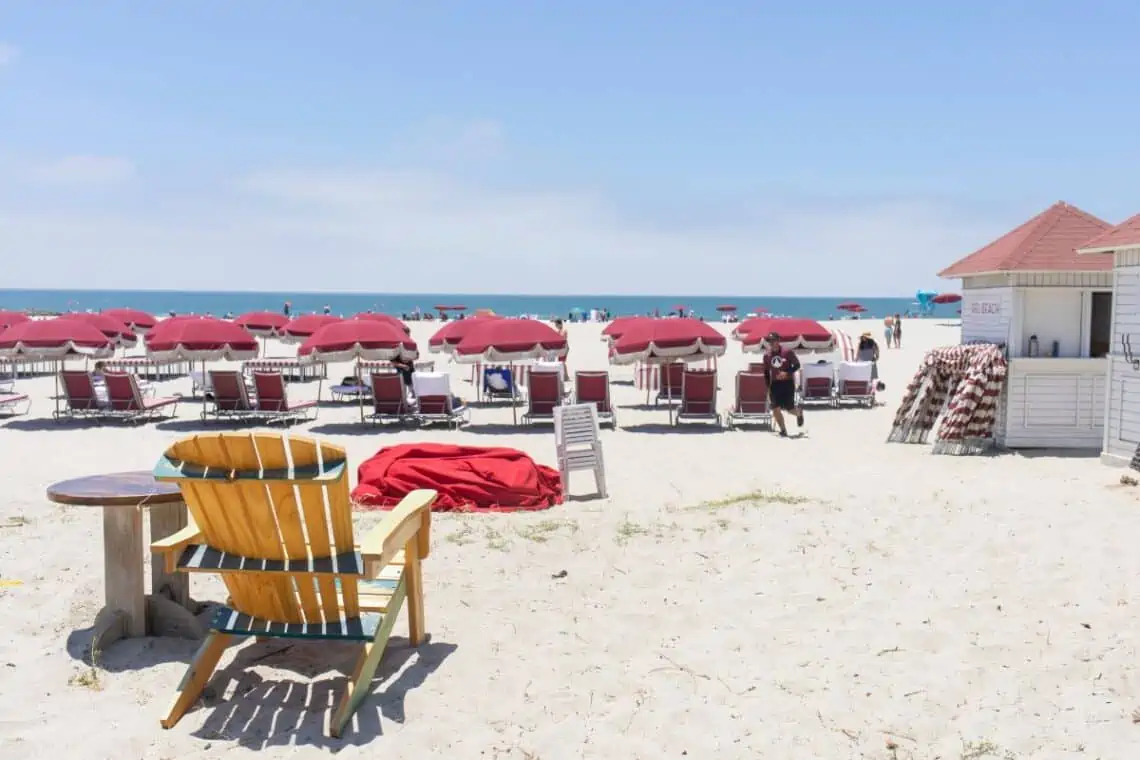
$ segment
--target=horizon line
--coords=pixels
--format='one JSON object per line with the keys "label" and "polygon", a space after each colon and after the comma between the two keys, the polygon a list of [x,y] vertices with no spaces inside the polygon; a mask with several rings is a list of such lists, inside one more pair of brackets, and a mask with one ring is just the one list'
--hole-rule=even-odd
{"label": "horizon line", "polygon": [[[439,296],[481,298],[507,297],[524,298],[708,298],[733,299],[845,298],[890,299],[914,298],[914,295],[883,295],[841,296],[832,294],[824,295],[768,295],[714,294],[709,295],[695,294],[673,294],[565,293],[515,293],[499,292],[491,293],[435,292],[393,292],[318,290],[313,291],[257,290],[215,290],[158,288],[45,288],[6,287],[0,289],[0,293],[53,292],[98,293],[147,293],[251,295],[322,296],[389,296],[408,297],[417,296],[432,297]],[[942,292],[957,292],[947,290]]]}

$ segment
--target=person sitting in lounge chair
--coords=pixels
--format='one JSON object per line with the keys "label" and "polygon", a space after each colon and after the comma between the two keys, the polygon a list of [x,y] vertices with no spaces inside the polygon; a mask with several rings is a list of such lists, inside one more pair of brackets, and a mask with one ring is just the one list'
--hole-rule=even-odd
{"label": "person sitting in lounge chair", "polygon": [[859,342],[857,350],[857,360],[861,362],[872,362],[872,380],[878,380],[878,374],[877,361],[879,360],[880,352],[879,346],[872,336],[871,332],[867,331],[862,333]]}

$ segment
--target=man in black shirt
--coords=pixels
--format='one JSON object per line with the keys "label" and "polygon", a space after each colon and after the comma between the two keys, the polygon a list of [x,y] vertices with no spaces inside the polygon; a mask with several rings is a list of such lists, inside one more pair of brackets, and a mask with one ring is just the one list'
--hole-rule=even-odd
{"label": "man in black shirt", "polygon": [[801,365],[795,353],[789,349],[782,347],[779,334],[774,332],[767,337],[768,349],[763,358],[764,373],[769,389],[769,396],[774,421],[778,427],[780,436],[787,437],[786,427],[783,415],[785,411],[794,413],[799,427],[803,426],[803,407],[797,407],[795,401],[795,372],[799,370]]}

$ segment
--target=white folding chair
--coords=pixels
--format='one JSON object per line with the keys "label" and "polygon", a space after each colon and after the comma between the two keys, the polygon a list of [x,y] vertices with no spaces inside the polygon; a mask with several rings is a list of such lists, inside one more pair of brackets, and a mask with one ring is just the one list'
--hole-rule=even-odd
{"label": "white folding chair", "polygon": [[554,419],[556,454],[562,481],[563,497],[568,496],[570,472],[588,470],[594,473],[597,494],[602,498],[607,497],[603,456],[595,405],[590,404],[557,405],[554,409]]}

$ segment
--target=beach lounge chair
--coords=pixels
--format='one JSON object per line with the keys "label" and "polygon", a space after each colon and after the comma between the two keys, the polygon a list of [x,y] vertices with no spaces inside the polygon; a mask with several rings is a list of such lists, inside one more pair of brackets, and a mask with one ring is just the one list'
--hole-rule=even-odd
{"label": "beach lounge chair", "polygon": [[107,408],[106,397],[101,398],[97,390],[92,372],[70,371],[65,370],[59,373],[66,403],[66,407],[53,415],[58,418],[74,418],[98,416],[102,415]]}
{"label": "beach lounge chair", "polygon": [[408,390],[400,374],[393,372],[374,372],[369,375],[372,394],[373,413],[368,418],[374,422],[402,422],[408,420],[416,411],[415,405],[409,398]]}
{"label": "beach lounge chair", "polygon": [[527,410],[521,419],[525,423],[532,424],[536,422],[553,422],[554,409],[562,403],[564,395],[561,369],[553,371],[532,371],[529,375],[527,393]]}
{"label": "beach lounge chair", "polygon": [[418,405],[416,416],[423,423],[443,422],[449,426],[453,425],[457,428],[470,420],[470,409],[459,399],[452,395],[449,382],[450,376],[447,372],[416,372],[413,376],[413,384]]}
{"label": "beach lounge chair", "polygon": [[226,648],[238,637],[268,637],[327,646],[326,641],[359,643],[358,660],[329,723],[329,734],[339,737],[366,696],[405,598],[408,603],[409,644],[417,647],[425,638],[422,560],[428,556],[431,510],[437,492],[421,489],[408,494],[359,544],[354,541],[346,455],[343,448],[309,438],[263,433],[223,433],[188,437],[168,448],[153,471],[157,480],[178,483],[192,517],[188,528],[151,544],[152,553],[163,558],[168,572],[219,573],[228,591],[228,601],[213,613],[207,635],[190,664],[160,725],[169,729],[197,702]]}
{"label": "beach lounge chair", "polygon": [[835,396],[834,365],[830,362],[818,362],[810,364],[803,364],[800,369],[801,377],[801,401],[806,404],[815,403],[822,403],[835,406]]}
{"label": "beach lounge chair", "polygon": [[227,370],[223,371],[211,370],[209,374],[209,381],[212,391],[204,404],[203,417],[212,416],[218,419],[225,418],[249,418],[255,416],[257,411],[255,404],[251,401],[243,374],[239,371]]}
{"label": "beach lounge chair", "polygon": [[553,414],[555,433],[556,456],[561,477],[563,497],[568,496],[570,472],[589,470],[594,474],[597,492],[601,498],[606,498],[607,494],[602,446],[598,433],[598,423],[596,407],[592,404],[571,404],[554,407]]}
{"label": "beach lounge chair", "polygon": [[727,415],[727,422],[730,429],[740,424],[758,424],[770,427],[772,423],[772,416],[768,394],[768,385],[763,373],[755,373],[750,371],[736,373],[736,397],[733,406]]}
{"label": "beach lounge chair", "polygon": [[165,398],[146,398],[140,389],[137,378],[133,374],[107,371],[103,375],[108,398],[108,414],[117,418],[140,422],[158,418],[164,416],[162,411],[166,409],[166,416],[174,417],[179,399],[171,397]]}
{"label": "beach lounge chair", "polygon": [[609,424],[616,429],[616,414],[610,400],[610,388],[608,372],[602,371],[577,371],[575,377],[574,404],[590,404],[594,406],[599,424]]}
{"label": "beach lounge chair", "polygon": [[482,378],[482,395],[492,399],[515,399],[517,395],[512,369],[508,367],[488,367],[483,369]]}
{"label": "beach lounge chair", "polygon": [[663,400],[669,403],[680,401],[682,392],[683,376],[687,366],[680,362],[674,362],[660,365],[660,387],[654,403],[658,404]]}
{"label": "beach lounge chair", "polygon": [[0,415],[7,416],[15,416],[26,414],[30,407],[30,398],[25,394],[13,392],[7,393],[0,393]]}
{"label": "beach lounge chair", "polygon": [[285,379],[281,372],[268,372],[254,371],[253,376],[256,398],[255,405],[257,416],[268,422],[288,422],[305,421],[316,417],[318,407],[316,399],[295,403],[288,402]]}
{"label": "beach lounge chair", "polygon": [[715,370],[705,370],[687,369],[683,372],[680,405],[674,419],[674,425],[684,421],[694,421],[711,422],[720,426],[720,416],[717,410],[717,378]]}
{"label": "beach lounge chair", "polygon": [[841,362],[838,368],[837,403],[853,403],[870,408],[874,407],[876,390],[873,378],[873,367],[872,362]]}
{"label": "beach lounge chair", "polygon": [[747,372],[751,374],[757,374],[764,375],[765,371],[764,362],[750,362],[748,366]]}

